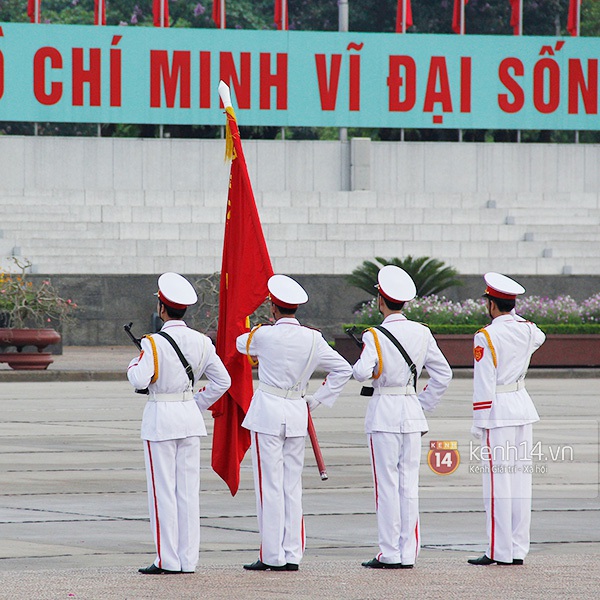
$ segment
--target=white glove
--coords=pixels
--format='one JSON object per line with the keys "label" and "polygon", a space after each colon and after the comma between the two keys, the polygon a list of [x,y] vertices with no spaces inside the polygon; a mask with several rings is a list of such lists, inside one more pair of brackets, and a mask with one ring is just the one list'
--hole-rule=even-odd
{"label": "white glove", "polygon": [[472,426],[471,430],[471,434],[477,439],[482,439],[484,431],[484,429],[476,426]]}
{"label": "white glove", "polygon": [[309,411],[312,412],[318,407],[322,404],[311,395],[305,397],[306,402],[308,406]]}

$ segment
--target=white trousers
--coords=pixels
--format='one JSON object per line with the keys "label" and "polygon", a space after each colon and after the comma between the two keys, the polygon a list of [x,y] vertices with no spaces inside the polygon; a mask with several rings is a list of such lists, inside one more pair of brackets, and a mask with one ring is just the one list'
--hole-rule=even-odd
{"label": "white trousers", "polygon": [[159,567],[168,570],[193,572],[196,568],[199,558],[200,530],[199,513],[200,461],[200,437],[190,437],[181,439],[156,442],[144,441],[150,523],[152,528],[157,554],[154,564]]}
{"label": "white trousers", "polygon": [[486,516],[487,533],[489,542],[487,556],[494,560],[511,563],[514,559],[524,559],[529,552],[532,490],[531,458],[532,444],[532,424],[504,427],[485,430],[482,442],[483,493]]}
{"label": "white trousers", "polygon": [[287,563],[299,564],[302,558],[305,546],[305,536],[302,506],[302,472],[304,463],[305,445],[305,437],[285,437],[285,426],[279,435],[269,435],[252,431],[251,444],[256,498],[258,525],[261,541],[259,557],[262,562],[272,566],[281,566]]}
{"label": "white trousers", "polygon": [[421,449],[420,432],[402,434],[385,432],[374,432],[368,435],[373,475],[380,552],[376,558],[382,563],[400,563],[408,565],[414,564],[420,548],[418,484]]}

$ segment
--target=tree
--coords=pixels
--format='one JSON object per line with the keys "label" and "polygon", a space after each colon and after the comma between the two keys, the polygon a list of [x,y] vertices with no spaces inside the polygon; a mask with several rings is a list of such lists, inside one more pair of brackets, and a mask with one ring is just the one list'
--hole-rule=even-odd
{"label": "tree", "polygon": [[348,282],[372,295],[377,295],[376,286],[378,273],[382,266],[389,265],[394,265],[403,269],[412,277],[416,287],[418,296],[425,296],[438,293],[450,287],[462,285],[461,281],[457,278],[458,272],[451,267],[445,267],[443,262],[426,256],[415,258],[409,255],[404,259],[394,258],[388,259],[376,257],[377,264],[371,261],[365,261],[346,278]]}

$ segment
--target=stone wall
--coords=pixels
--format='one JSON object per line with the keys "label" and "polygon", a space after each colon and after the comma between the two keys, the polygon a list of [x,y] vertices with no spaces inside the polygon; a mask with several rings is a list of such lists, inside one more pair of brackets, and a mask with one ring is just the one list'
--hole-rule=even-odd
{"label": "stone wall", "polygon": [[[344,278],[365,259],[429,255],[458,269],[467,284],[448,293],[452,298],[480,294],[481,273],[494,269],[518,277],[531,292],[549,296],[565,292],[581,299],[600,290],[600,145],[574,145],[442,143],[386,143],[357,138],[348,143],[305,141],[244,141],[244,147],[258,207],[275,271],[294,274],[308,289],[312,301],[300,314],[306,321],[324,329],[329,336],[351,318],[352,309],[365,295],[347,285]],[[172,269],[193,278],[220,270],[229,167],[223,162],[224,142],[220,140],[18,137],[0,137],[0,257],[23,256],[82,306],[78,329],[66,333],[67,344],[123,344],[122,325],[132,319],[142,332],[148,330],[157,276]],[[0,265],[10,267],[6,257]]]}
{"label": "stone wall", "polygon": [[[80,307],[76,326],[64,332],[64,344],[69,345],[126,345],[128,340],[123,331],[123,325],[133,320],[133,329],[137,336],[150,332],[152,314],[156,308],[155,296],[157,276],[153,275],[66,275],[52,276],[52,283],[68,296],[75,299]],[[313,275],[293,274],[295,278],[305,287],[309,295],[309,303],[299,309],[298,317],[303,323],[319,328],[329,340],[342,331],[342,324],[351,322],[354,309],[361,302],[369,299],[368,293],[348,285],[343,275]],[[578,300],[582,300],[600,291],[600,276],[523,276],[518,279],[526,288],[528,294],[552,297],[568,294]],[[454,301],[481,297],[484,288],[482,276],[462,276],[463,286],[447,289],[446,296]],[[191,308],[186,318],[189,324],[206,330],[198,313],[199,308]],[[190,280],[196,283],[202,276],[187,274]]]}
{"label": "stone wall", "polygon": [[[468,275],[493,270],[523,275],[600,274],[600,256],[594,250],[600,240],[600,145],[574,145],[435,143],[381,143],[359,138],[349,143],[304,141],[246,141],[244,145],[256,199],[275,271],[302,274],[348,274],[366,258],[417,255],[435,256]],[[223,162],[224,143],[219,140],[11,137],[0,137],[0,257],[16,253],[29,258],[41,274],[152,274],[172,270],[188,273],[212,273],[220,268],[229,167]]]}

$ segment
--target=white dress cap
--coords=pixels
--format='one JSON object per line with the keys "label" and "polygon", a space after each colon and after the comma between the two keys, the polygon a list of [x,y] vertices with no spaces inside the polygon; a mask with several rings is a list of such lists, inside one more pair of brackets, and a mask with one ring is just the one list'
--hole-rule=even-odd
{"label": "white dress cap", "polygon": [[409,274],[398,266],[392,265],[386,265],[378,272],[378,285],[376,286],[383,297],[393,302],[404,302],[412,300],[416,295],[416,287],[413,280]]}
{"label": "white dress cap", "polygon": [[173,272],[168,272],[161,275],[158,280],[158,286],[159,290],[157,294],[159,298],[164,304],[173,308],[182,309],[187,307],[196,303],[198,298],[196,292],[190,282],[182,276]]}
{"label": "white dress cap", "polygon": [[270,297],[273,303],[284,308],[296,308],[301,304],[308,302],[308,295],[302,286],[293,279],[285,275],[277,274],[270,277],[268,281],[268,289],[270,293]]}
{"label": "white dress cap", "polygon": [[525,293],[525,288],[512,279],[502,274],[495,272],[489,272],[484,275],[484,280],[487,286],[485,294],[501,299],[514,300],[519,295]]}

